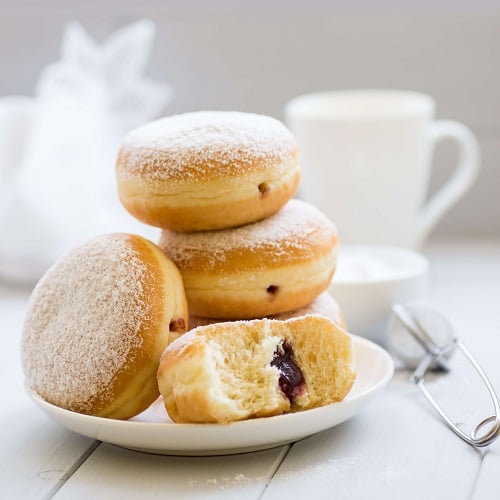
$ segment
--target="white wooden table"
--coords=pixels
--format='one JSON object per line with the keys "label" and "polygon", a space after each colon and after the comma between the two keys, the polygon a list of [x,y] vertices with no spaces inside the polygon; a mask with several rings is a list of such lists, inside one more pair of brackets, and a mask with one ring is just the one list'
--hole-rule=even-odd
{"label": "white wooden table", "polygon": [[[28,297],[28,292],[0,286],[0,319],[2,342],[0,353],[0,499],[46,498],[67,499],[91,498],[122,499],[148,498],[287,499],[301,498],[372,499],[500,499],[500,439],[487,450],[475,450],[458,439],[444,426],[416,388],[408,382],[408,372],[397,372],[388,388],[359,415],[342,425],[294,444],[266,451],[232,456],[198,458],[158,456],[129,451],[88,439],[61,428],[37,408],[24,393],[19,350],[20,332]],[[500,391],[500,241],[488,241],[432,243],[424,251],[431,260],[431,301],[447,315],[489,375],[495,387]],[[477,412],[473,400],[479,386],[471,380],[470,373],[458,364],[453,374],[442,376],[432,387],[442,402],[456,410],[456,420],[472,423],[489,414],[487,403]]]}

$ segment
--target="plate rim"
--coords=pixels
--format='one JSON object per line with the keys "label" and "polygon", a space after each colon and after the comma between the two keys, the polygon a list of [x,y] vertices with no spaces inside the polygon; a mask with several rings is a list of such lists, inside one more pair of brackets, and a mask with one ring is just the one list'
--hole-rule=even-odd
{"label": "plate rim", "polygon": [[[26,386],[26,391],[35,404],[51,418],[67,429],[85,436],[125,448],[153,453],[174,454],[191,451],[200,455],[212,450],[210,454],[237,453],[242,451],[229,451],[224,446],[214,449],[201,446],[197,449],[187,446],[180,449],[176,447],[169,448],[163,445],[154,448],[146,447],[142,449],[136,446],[128,445],[107,439],[104,435],[97,437],[70,427],[66,422],[94,425],[105,431],[120,431],[127,430],[132,433],[147,432],[154,435],[159,431],[164,435],[166,440],[173,435],[195,432],[197,436],[206,432],[219,434],[225,432],[232,435],[239,430],[243,433],[249,429],[258,434],[262,430],[274,425],[278,422],[288,426],[292,426],[305,419],[321,419],[337,409],[340,414],[343,409],[350,415],[308,435],[314,434],[333,427],[350,418],[359,412],[356,406],[363,407],[372,397],[383,389],[391,381],[394,371],[394,362],[388,352],[377,344],[365,338],[350,333],[353,340],[355,354],[357,347],[361,346],[375,352],[382,361],[381,365],[384,369],[381,376],[371,385],[353,398],[304,411],[289,413],[268,417],[248,419],[226,424],[214,423],[181,423],[147,422],[128,420],[120,420],[83,414],[59,407],[46,401],[35,391]],[[260,445],[252,446],[245,448],[264,449],[282,445],[269,443]],[[308,436],[298,433],[297,437],[285,441],[287,442],[296,441]]]}

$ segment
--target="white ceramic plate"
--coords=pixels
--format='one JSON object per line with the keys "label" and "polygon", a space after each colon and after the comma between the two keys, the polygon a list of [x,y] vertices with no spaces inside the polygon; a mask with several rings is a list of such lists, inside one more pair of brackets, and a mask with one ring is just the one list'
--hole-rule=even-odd
{"label": "white ceramic plate", "polygon": [[77,413],[57,407],[45,401],[35,393],[29,393],[35,403],[53,419],[72,431],[98,440],[134,450],[159,454],[196,456],[232,454],[260,450],[274,447],[298,440],[332,427],[348,419],[359,412],[365,404],[387,385],[393,375],[393,362],[388,353],[377,345],[365,339],[353,335],[357,372],[357,377],[352,389],[345,399],[341,402],[306,411],[265,418],[254,419],[228,424],[174,424],[167,416],[161,398],[144,412],[130,420],[123,421],[90,416]]}

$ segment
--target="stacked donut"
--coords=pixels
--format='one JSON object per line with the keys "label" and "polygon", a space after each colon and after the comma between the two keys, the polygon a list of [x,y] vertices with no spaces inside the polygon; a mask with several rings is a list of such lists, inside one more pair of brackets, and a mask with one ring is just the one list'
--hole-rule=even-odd
{"label": "stacked donut", "polygon": [[312,408],[343,399],[353,384],[352,346],[336,303],[325,292],[336,267],[337,235],[334,225],[312,205],[292,199],[300,182],[297,144],[288,130],[275,119],[248,113],[202,112],[169,117],[139,128],[125,137],[117,159],[118,194],[125,208],[141,221],[163,228],[159,246],[138,236],[117,233],[98,237],[69,252],[46,273],[32,294],[23,332],[22,355],[27,387],[47,401],[70,411],[125,420],[143,411],[162,393],[168,413],[175,422],[226,422]]}
{"label": "stacked donut", "polygon": [[180,270],[189,307],[191,328],[198,326],[171,344],[163,353],[158,372],[158,383],[169,415],[177,422],[225,422],[311,408],[343,399],[354,382],[351,344],[337,303],[325,292],[335,271],[338,242],[336,229],[330,220],[311,205],[294,199],[300,180],[298,147],[291,133],[276,119],[260,115],[229,112],[201,112],[168,117],[135,130],[124,139],[117,161],[117,175],[120,199],[127,210],[141,221],[162,228],[159,246]]}
{"label": "stacked donut", "polygon": [[232,112],[197,112],[165,118],[135,130],[124,139],[117,161],[117,175],[120,199],[127,210],[141,221],[162,228],[160,247],[178,267],[183,278],[192,324],[197,325],[216,321],[267,317],[282,314],[290,315],[290,311],[328,313],[342,325],[342,320],[335,302],[325,294],[316,305],[314,301],[328,286],[335,268],[337,249],[337,234],[334,225],[321,213],[309,204],[291,199],[298,189],[300,178],[298,147],[292,135],[281,122],[267,116]]}

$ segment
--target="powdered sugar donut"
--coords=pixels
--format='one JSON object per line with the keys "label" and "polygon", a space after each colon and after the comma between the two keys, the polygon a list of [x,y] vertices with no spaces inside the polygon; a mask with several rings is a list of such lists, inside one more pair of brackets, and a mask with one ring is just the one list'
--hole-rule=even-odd
{"label": "powdered sugar donut", "polygon": [[[268,316],[267,319],[282,320],[309,315],[321,315],[329,319],[346,331],[345,320],[339,305],[328,292],[324,292],[312,302],[301,308],[290,311]],[[205,318],[191,315],[189,319],[189,330],[193,329],[199,326],[204,326],[224,321],[212,318]]]}
{"label": "powdered sugar donut", "polygon": [[163,118],[132,131],[124,138],[117,160],[117,179],[119,196],[125,208],[138,219],[151,225],[182,232],[221,229],[258,221],[275,213],[296,193],[300,179],[297,143],[286,127],[274,118],[255,114],[235,112],[195,112]]}
{"label": "powdered sugar donut", "polygon": [[332,222],[313,206],[298,200],[291,200],[276,214],[259,222],[227,230],[195,233],[180,233],[164,230],[159,245],[177,265],[182,275],[191,315],[209,318],[230,319],[244,319],[267,316],[297,309],[311,302],[329,286],[336,265],[337,247],[337,232]]}
{"label": "powdered sugar donut", "polygon": [[160,356],[167,345],[185,331],[187,324],[187,307],[180,274],[174,265],[156,245],[138,236],[123,234],[111,234],[96,238],[70,252],[52,267],[39,282],[33,292],[24,326],[22,341],[22,362],[28,388],[35,391],[48,402],[67,409],[86,414],[122,419],[128,418],[146,409],[159,395],[156,379]]}

